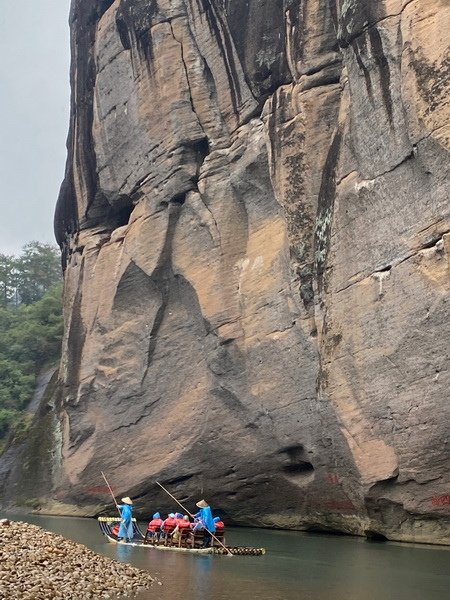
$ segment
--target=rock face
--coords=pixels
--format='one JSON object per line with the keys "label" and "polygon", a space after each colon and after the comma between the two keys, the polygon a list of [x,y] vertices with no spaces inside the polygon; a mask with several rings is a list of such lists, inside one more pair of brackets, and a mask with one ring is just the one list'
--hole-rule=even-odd
{"label": "rock face", "polygon": [[180,498],[204,496],[237,523],[296,528],[325,528],[360,534],[369,531],[394,539],[450,543],[449,450],[449,292],[450,212],[449,3],[438,0],[73,0],[71,10],[73,99],[66,174],[56,212],[56,229],[65,264],[65,337],[52,469],[53,485],[47,494],[47,509],[73,514],[76,504],[92,515],[109,499],[99,480],[100,468],[113,475],[116,492],[136,497],[143,512],[167,504],[153,482],[160,479]]}

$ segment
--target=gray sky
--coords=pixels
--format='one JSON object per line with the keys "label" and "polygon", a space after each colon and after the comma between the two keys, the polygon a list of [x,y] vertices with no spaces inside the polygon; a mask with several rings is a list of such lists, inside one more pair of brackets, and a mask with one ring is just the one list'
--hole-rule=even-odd
{"label": "gray sky", "polygon": [[68,19],[70,0],[0,0],[0,214],[0,253],[17,253],[23,244],[32,240],[54,242],[53,231],[53,212],[64,171],[66,151],[65,147],[69,118],[69,42]]}

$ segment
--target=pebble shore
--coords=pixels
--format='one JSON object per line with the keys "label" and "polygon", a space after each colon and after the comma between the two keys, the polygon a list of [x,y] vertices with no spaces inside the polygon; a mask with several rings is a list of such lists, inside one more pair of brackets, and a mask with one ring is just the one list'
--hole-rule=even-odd
{"label": "pebble shore", "polygon": [[126,564],[123,564],[97,554],[85,547],[31,524],[2,520],[0,524],[0,600],[86,600],[130,597],[142,589],[150,587],[154,580],[148,573]]}

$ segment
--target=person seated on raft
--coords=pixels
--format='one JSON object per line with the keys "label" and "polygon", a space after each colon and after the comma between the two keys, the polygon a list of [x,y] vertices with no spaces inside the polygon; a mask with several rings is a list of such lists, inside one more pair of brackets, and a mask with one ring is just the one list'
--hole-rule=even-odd
{"label": "person seated on raft", "polygon": [[184,515],[181,519],[178,520],[178,523],[172,535],[172,539],[176,541],[178,541],[180,538],[183,532],[189,530],[189,532],[192,528],[192,524],[190,522],[189,517],[188,515]]}
{"label": "person seated on raft", "polygon": [[183,514],[177,512],[175,513],[175,517],[177,524],[176,528],[182,521],[183,523]]}
{"label": "person seated on raft", "polygon": [[[202,521],[198,518],[194,517],[194,521],[192,524],[193,546],[195,544],[196,547],[200,547],[203,543],[204,537],[204,532],[205,530]],[[197,544],[194,543],[197,542]]]}
{"label": "person seated on raft", "polygon": [[152,520],[148,524],[145,540],[150,539],[157,541],[158,535],[160,530],[163,523],[159,511],[153,514]]}
{"label": "person seated on raft", "polygon": [[221,518],[217,516],[213,518],[215,523],[216,529],[216,536],[220,542],[225,543],[225,527],[224,523],[221,519]]}
{"label": "person seated on raft", "polygon": [[175,513],[169,513],[168,517],[164,520],[160,528],[161,532],[160,538],[165,540],[168,536],[172,534],[178,523],[176,518],[175,517]]}
{"label": "person seated on raft", "polygon": [[183,515],[181,513],[177,512],[174,513],[174,519],[175,517],[176,524],[175,528],[172,533],[172,538],[177,529],[178,525],[182,519],[183,517]]}
{"label": "person seated on raft", "polygon": [[204,499],[203,499],[196,503],[196,506],[201,509],[193,516],[200,520],[201,525],[204,529],[204,540],[202,546],[207,547],[211,545],[212,537],[216,530],[216,528],[210,507]]}
{"label": "person seated on raft", "polygon": [[133,511],[133,502],[129,497],[125,497],[120,500],[124,503],[118,506],[121,516],[120,529],[119,527],[118,537],[119,541],[123,541],[127,542],[132,540],[134,536],[133,527],[132,515]]}

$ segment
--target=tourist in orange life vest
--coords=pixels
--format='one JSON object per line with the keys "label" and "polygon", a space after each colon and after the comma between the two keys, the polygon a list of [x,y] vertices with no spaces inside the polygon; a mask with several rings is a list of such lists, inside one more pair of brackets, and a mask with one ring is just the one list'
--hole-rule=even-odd
{"label": "tourist in orange life vest", "polygon": [[179,529],[191,529],[192,527],[192,525],[189,519],[189,517],[188,515],[184,515],[178,525]]}
{"label": "tourist in orange life vest", "polygon": [[172,534],[178,523],[174,513],[170,513],[166,519],[164,521],[161,526],[161,537],[163,538],[167,538],[167,536]]}
{"label": "tourist in orange life vest", "polygon": [[178,540],[181,535],[184,531],[191,530],[192,528],[192,524],[190,523],[189,516],[185,514],[183,518],[178,520],[178,524],[173,533],[173,538],[174,540]]}
{"label": "tourist in orange life vest", "polygon": [[151,521],[148,524],[145,540],[149,538],[156,539],[163,523],[159,512],[156,512],[153,516]]}
{"label": "tourist in orange life vest", "polygon": [[174,516],[176,523],[175,529],[173,530],[172,534],[172,538],[175,540],[179,539],[178,538],[179,525],[180,523],[183,519],[183,515],[180,513],[176,512],[174,515]]}
{"label": "tourist in orange life vest", "polygon": [[220,517],[214,517],[214,521],[216,528],[217,531],[221,531],[224,530],[225,526],[223,521],[222,521]]}

